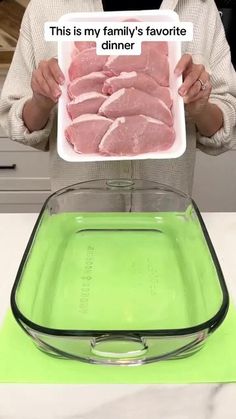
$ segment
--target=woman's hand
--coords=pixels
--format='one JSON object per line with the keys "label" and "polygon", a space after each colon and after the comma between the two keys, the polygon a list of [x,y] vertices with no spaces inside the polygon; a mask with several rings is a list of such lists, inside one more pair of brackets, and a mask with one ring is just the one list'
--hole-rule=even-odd
{"label": "woman's hand", "polygon": [[32,132],[43,129],[46,125],[49,119],[51,111],[57,102],[61,94],[60,86],[64,83],[65,79],[56,59],[52,58],[47,61],[41,61],[37,69],[33,71],[31,82],[31,87],[33,91],[33,97],[27,101],[24,106],[22,115],[25,125],[31,133]]}
{"label": "woman's hand", "polygon": [[205,107],[208,102],[212,88],[210,80],[210,76],[205,69],[204,65],[198,64],[194,64],[191,55],[185,53],[180,60],[175,69],[175,74],[179,76],[179,75],[183,74],[183,83],[179,90],[179,94],[183,97],[185,105],[189,115],[192,116],[198,115],[203,112]]}
{"label": "woman's hand", "polygon": [[33,71],[31,82],[31,86],[33,93],[33,99],[40,107],[51,110],[55,105],[57,103],[61,93],[60,85],[64,84],[65,79],[56,59],[52,58],[47,61],[41,61],[37,69]]}
{"label": "woman's hand", "polygon": [[183,75],[183,84],[179,89],[179,93],[183,98],[188,116],[192,119],[196,126],[198,131],[201,135],[209,138],[215,134],[219,130],[223,127],[224,121],[222,110],[217,105],[210,103],[209,100],[212,88],[210,76],[203,65],[194,64],[191,55],[185,53],[180,60],[175,69],[176,76]]}

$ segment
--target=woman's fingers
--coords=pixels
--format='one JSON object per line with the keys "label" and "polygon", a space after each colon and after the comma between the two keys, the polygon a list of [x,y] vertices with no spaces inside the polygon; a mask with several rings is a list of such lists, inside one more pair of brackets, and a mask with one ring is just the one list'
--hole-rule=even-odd
{"label": "woman's fingers", "polygon": [[[175,69],[175,73],[177,76],[183,74],[183,83],[179,89],[179,93],[184,99],[184,103],[190,103],[196,101],[205,97],[209,97],[211,90],[211,86],[209,74],[205,71],[205,67],[200,64],[194,64],[192,58],[191,54],[184,54],[181,58]],[[202,88],[202,83],[207,84],[206,85],[204,91]],[[199,78],[202,82],[199,81]]]}
{"label": "woman's fingers", "polygon": [[[198,78],[192,86],[188,91],[188,92],[184,97],[184,101],[186,104],[189,103],[196,101],[202,98],[208,98],[211,92],[211,86],[209,74],[205,71],[203,71],[199,76]],[[202,87],[202,82],[204,86],[204,90]]]}
{"label": "woman's fingers", "polygon": [[186,76],[182,85],[179,89],[179,93],[181,96],[185,96],[189,94],[189,92],[192,87],[196,82],[199,78],[201,74],[205,71],[204,66],[200,65],[193,65],[191,70]]}
{"label": "woman's fingers", "polygon": [[53,58],[47,61],[41,61],[37,69],[33,72],[31,86],[34,92],[52,100],[56,103],[61,94],[60,84],[63,84],[65,79],[63,74],[59,67],[56,59]]}
{"label": "woman's fingers", "polygon": [[52,75],[53,75],[54,79],[57,83],[61,85],[64,83],[65,79],[64,75],[60,68],[58,64],[58,61],[54,58],[52,58],[52,59],[48,61],[48,66]]}
{"label": "woman's fingers", "polygon": [[34,93],[38,94],[50,99],[55,102],[56,102],[56,100],[52,93],[49,85],[48,84],[41,71],[38,71],[36,70],[32,78],[31,86]]}
{"label": "woman's fingers", "polygon": [[37,70],[35,70],[32,75],[31,86],[32,89],[35,93],[44,95],[45,96],[50,95],[50,91],[49,87],[42,74],[42,73]]}
{"label": "woman's fingers", "polygon": [[61,94],[61,90],[59,87],[58,83],[56,82],[54,77],[48,65],[43,65],[42,68],[42,74],[49,87],[51,95],[56,101]]}
{"label": "woman's fingers", "polygon": [[204,99],[205,97],[205,93],[201,92],[199,92],[198,95],[190,97],[190,96],[184,98],[184,102],[186,105],[189,104],[199,101],[200,99]]}
{"label": "woman's fingers", "polygon": [[184,73],[187,69],[191,67],[193,63],[192,58],[193,57],[189,54],[184,54],[179,61],[174,71],[177,76],[179,76]]}
{"label": "woman's fingers", "polygon": [[180,60],[175,69],[175,74],[179,77],[182,73],[183,82],[178,91],[183,98],[186,105],[186,108],[191,116],[198,114],[204,111],[204,108],[209,99],[212,88],[209,74],[208,74],[203,65],[199,64],[194,64],[192,58],[191,54],[184,54]]}

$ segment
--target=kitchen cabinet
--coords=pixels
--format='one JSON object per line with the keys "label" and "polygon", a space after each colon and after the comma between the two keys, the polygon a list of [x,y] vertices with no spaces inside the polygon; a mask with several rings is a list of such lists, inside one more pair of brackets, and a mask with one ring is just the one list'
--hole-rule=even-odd
{"label": "kitchen cabinet", "polygon": [[[47,152],[42,152],[29,147],[24,146],[7,138],[5,133],[0,125],[0,213],[11,212],[9,213],[22,212],[38,212],[50,192],[49,161],[49,156]],[[5,77],[5,73],[0,71],[0,93]]]}
{"label": "kitchen cabinet", "polygon": [[4,132],[0,130],[0,212],[32,212],[39,211],[44,201],[50,193],[50,181],[49,174],[48,153],[37,151],[14,142],[5,137]]}

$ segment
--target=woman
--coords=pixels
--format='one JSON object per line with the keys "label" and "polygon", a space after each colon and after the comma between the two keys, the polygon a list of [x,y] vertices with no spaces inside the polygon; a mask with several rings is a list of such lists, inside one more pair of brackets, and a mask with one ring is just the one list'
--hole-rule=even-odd
{"label": "woman", "polygon": [[26,145],[50,151],[51,186],[53,190],[84,180],[103,178],[139,178],[153,180],[173,186],[187,193],[191,193],[194,169],[196,146],[210,154],[219,154],[230,148],[235,140],[236,100],[236,78],[231,62],[230,51],[216,6],[213,0],[156,0],[140,2],[145,9],[154,8],[174,9],[179,15],[181,20],[194,22],[194,42],[183,43],[183,55],[176,68],[176,73],[183,75],[184,82],[179,91],[184,98],[186,106],[187,140],[187,150],[179,159],[86,163],[67,163],[58,156],[56,148],[56,127],[55,118],[56,104],[61,93],[60,86],[65,80],[55,58],[57,51],[57,44],[44,42],[44,22],[56,20],[68,12],[91,12],[104,10],[113,10],[138,9],[136,1],[123,1],[79,0],[31,0],[24,16],[17,48],[3,89],[0,105],[0,121],[11,139]]}

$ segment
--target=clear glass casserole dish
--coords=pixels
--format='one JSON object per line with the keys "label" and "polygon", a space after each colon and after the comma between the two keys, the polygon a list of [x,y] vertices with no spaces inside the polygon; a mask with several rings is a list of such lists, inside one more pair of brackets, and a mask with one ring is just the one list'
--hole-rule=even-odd
{"label": "clear glass casserole dish", "polygon": [[137,365],[165,359],[173,359],[188,356],[200,349],[210,335],[222,322],[227,312],[229,304],[228,292],[218,260],[200,213],[194,201],[188,196],[167,186],[153,182],[138,180],[100,180],[85,182],[68,187],[53,194],[47,199],[37,220],[21,262],[11,294],[11,307],[16,320],[40,349],[51,355],[93,363],[115,365]]}

